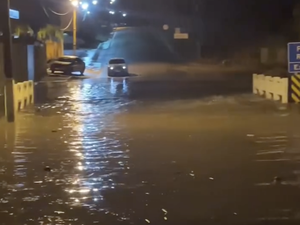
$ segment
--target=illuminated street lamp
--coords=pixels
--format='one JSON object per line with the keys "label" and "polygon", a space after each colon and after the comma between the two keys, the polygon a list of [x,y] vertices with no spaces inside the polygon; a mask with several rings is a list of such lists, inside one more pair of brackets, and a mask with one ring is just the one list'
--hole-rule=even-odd
{"label": "illuminated street lamp", "polygon": [[82,7],[83,10],[87,10],[89,6],[89,4],[87,3],[83,3],[81,7]]}
{"label": "illuminated street lamp", "polygon": [[115,14],[115,12],[113,11],[109,11],[110,14]]}
{"label": "illuminated street lamp", "polygon": [[79,1],[77,0],[71,0],[71,4],[75,7],[78,7],[79,3]]}
{"label": "illuminated street lamp", "polygon": [[96,5],[96,4],[99,2],[95,0],[91,2],[93,3],[92,4]]}
{"label": "illuminated street lamp", "polygon": [[127,14],[125,13],[123,13],[123,17],[126,17]]}

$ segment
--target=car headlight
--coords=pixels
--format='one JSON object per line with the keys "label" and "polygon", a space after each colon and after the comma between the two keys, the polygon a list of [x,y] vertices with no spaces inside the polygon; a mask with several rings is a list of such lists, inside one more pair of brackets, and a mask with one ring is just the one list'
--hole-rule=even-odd
{"label": "car headlight", "polygon": [[126,69],[126,66],[123,66],[123,69]]}
{"label": "car headlight", "polygon": [[115,69],[113,68],[115,67],[110,67],[111,70]]}

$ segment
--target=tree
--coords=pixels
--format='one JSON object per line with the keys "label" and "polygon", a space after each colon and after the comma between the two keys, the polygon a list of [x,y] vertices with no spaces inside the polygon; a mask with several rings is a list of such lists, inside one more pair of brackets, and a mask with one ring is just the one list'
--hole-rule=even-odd
{"label": "tree", "polygon": [[37,36],[38,40],[43,41],[51,40],[52,41],[57,41],[62,42],[63,40],[63,33],[58,27],[51,25],[47,25],[46,27],[42,28],[38,31]]}
{"label": "tree", "polygon": [[14,36],[15,35],[19,37],[30,36],[31,38],[34,34],[34,31],[32,30],[30,26],[26,25],[19,25],[15,28],[14,32]]}

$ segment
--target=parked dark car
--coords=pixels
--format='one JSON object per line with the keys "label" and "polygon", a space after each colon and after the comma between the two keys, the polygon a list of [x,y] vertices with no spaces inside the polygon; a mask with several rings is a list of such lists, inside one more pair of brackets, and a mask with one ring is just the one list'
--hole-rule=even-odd
{"label": "parked dark car", "polygon": [[108,64],[108,69],[107,73],[109,77],[118,76],[127,76],[128,74],[128,70],[127,65],[124,59],[120,58],[113,58],[115,59],[111,59]]}
{"label": "parked dark car", "polygon": [[80,72],[80,73],[82,76],[85,70],[85,63],[83,60],[76,56],[63,56],[54,61],[50,63],[50,71],[53,73],[58,72],[62,72],[66,74],[71,74],[74,72]]}

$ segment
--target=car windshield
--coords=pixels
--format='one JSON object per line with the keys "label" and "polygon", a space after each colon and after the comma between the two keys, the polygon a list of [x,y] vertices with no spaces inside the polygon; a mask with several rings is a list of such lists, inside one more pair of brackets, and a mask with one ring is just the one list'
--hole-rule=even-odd
{"label": "car windshield", "polygon": [[62,57],[58,59],[58,61],[63,62],[74,62],[76,58],[74,58]]}
{"label": "car windshield", "polygon": [[123,59],[113,59],[109,61],[109,64],[124,64],[125,62],[125,60]]}

